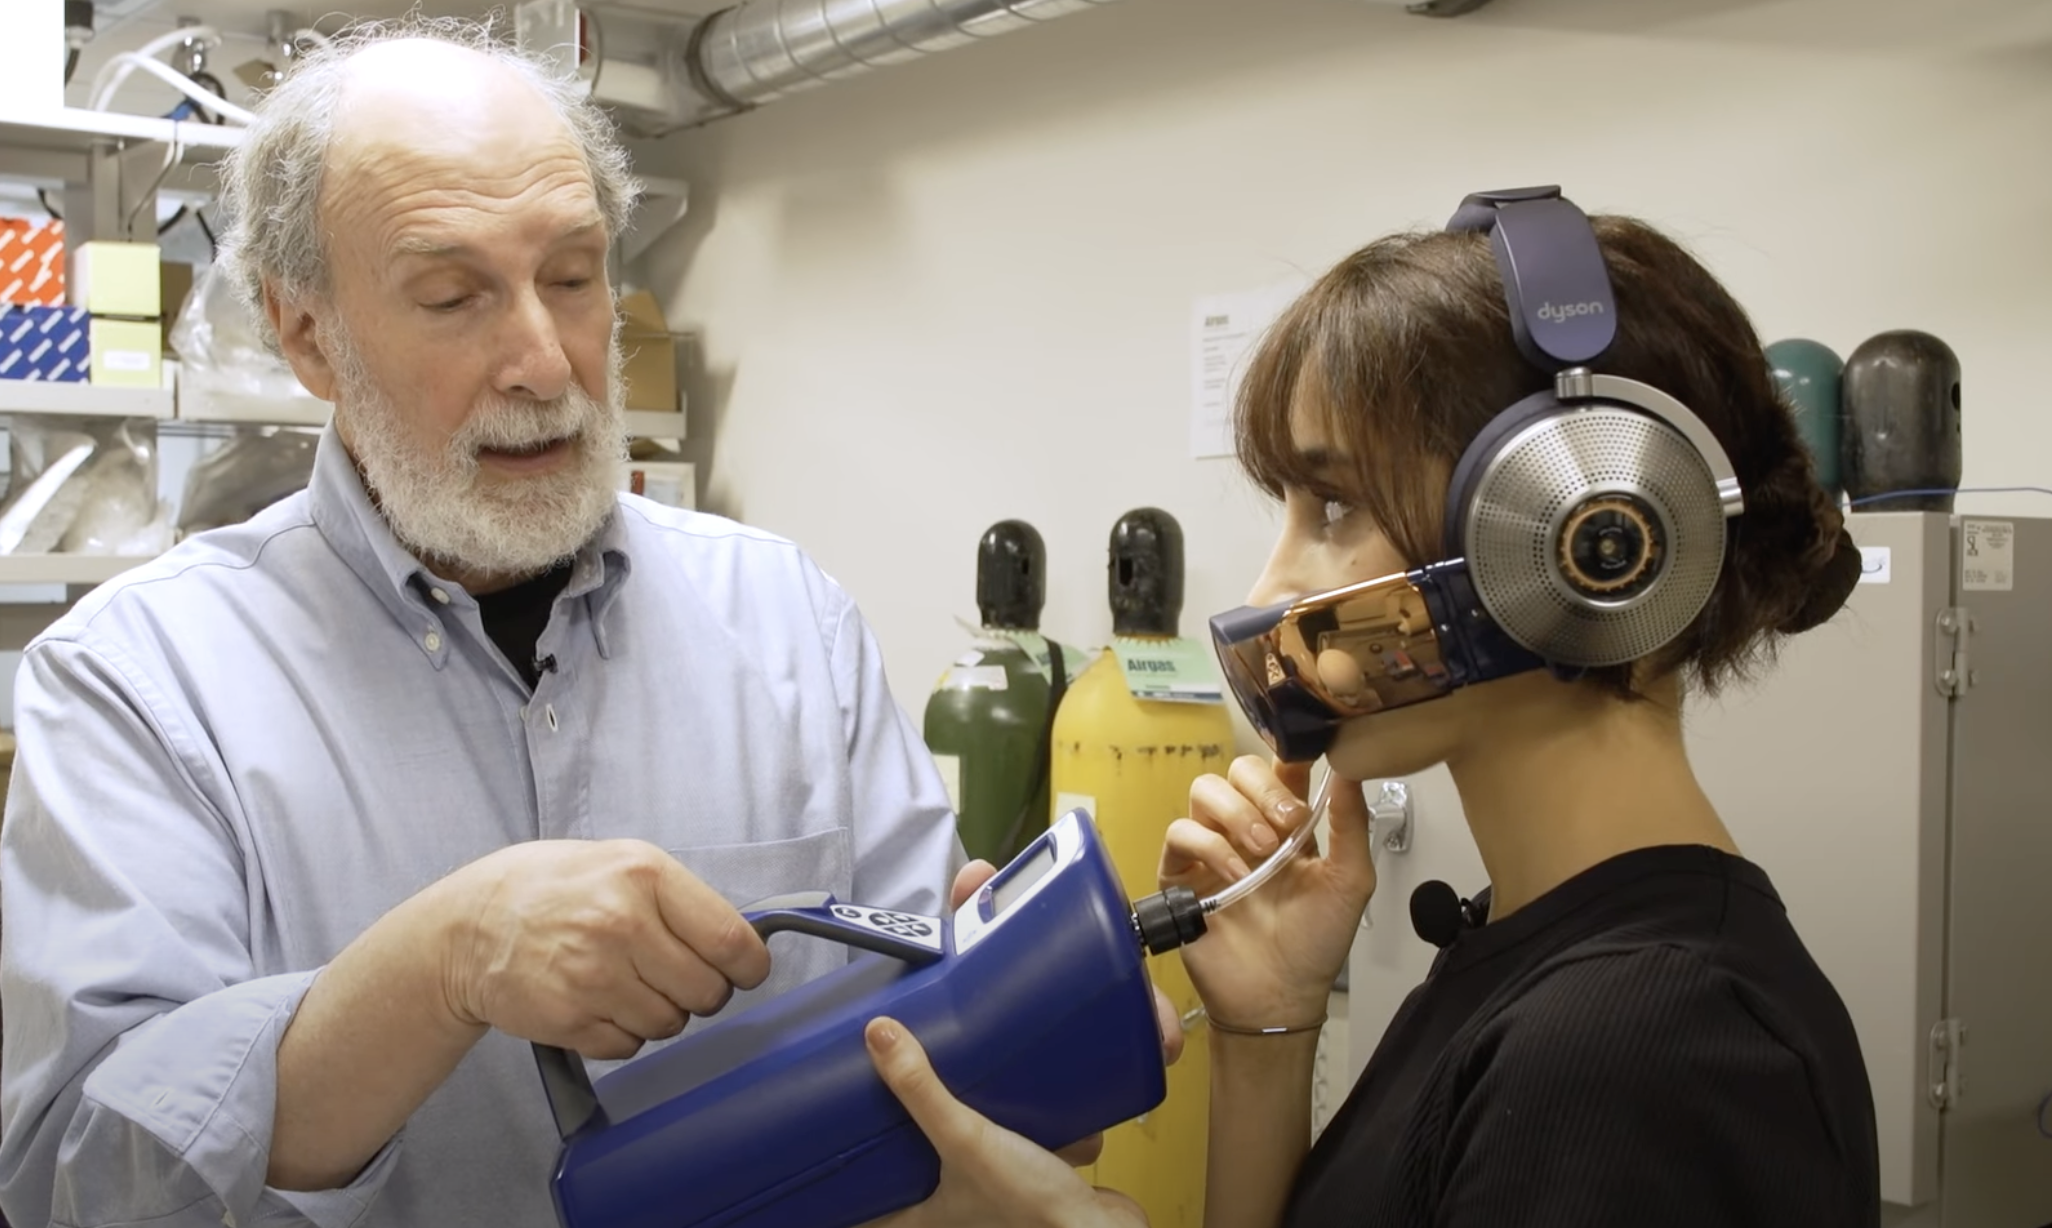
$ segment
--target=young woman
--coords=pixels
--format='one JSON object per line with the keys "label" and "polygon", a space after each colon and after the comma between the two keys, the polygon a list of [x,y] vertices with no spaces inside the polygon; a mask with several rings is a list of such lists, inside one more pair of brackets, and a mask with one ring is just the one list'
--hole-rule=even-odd
{"label": "young woman", "polygon": [[[1206,1220],[1210,1228],[1660,1226],[1872,1226],[1880,1220],[1875,1125],[1867,1076],[1849,1015],[1797,936],[1766,873],[1743,856],[1691,771],[1680,722],[1684,689],[1712,690],[1764,661],[1777,640],[1828,619],[1857,582],[1858,555],[1813,472],[1748,318],[1723,288],[1678,245],[1634,219],[1582,216],[1544,191],[1469,202],[1447,231],[1386,237],[1340,262],[1286,312],[1253,357],[1237,411],[1240,458],[1252,479],[1284,503],[1285,526],[1251,603],[1298,602],[1449,559],[1448,517],[1469,515],[1478,465],[1460,462],[1504,410],[1561,385],[1550,326],[1610,317],[1589,368],[1667,394],[1707,430],[1737,486],[1703,593],[1647,653],[1593,669],[1452,667],[1462,687],[1423,671],[1431,703],[1392,683],[1374,692],[1350,658],[1315,657],[1327,718],[1313,741],[1335,775],[1328,848],[1295,859],[1182,951],[1212,1026],[1213,1095]],[[1318,1022],[1375,884],[1360,780],[1405,776],[1446,764],[1490,881],[1452,926],[1430,974],[1399,1010],[1346,1104],[1310,1147],[1310,1088]],[[899,1224],[1134,1225],[1140,1212],[952,1100],[903,1029],[885,1019],[871,1026],[875,1062],[943,1155],[942,1189]],[[1242,876],[1306,818],[1307,763],[1245,758],[1192,788],[1190,817],[1168,831],[1160,881],[1208,893]],[[1701,564],[1702,548],[1633,495],[1560,513],[1559,554],[1495,563],[1494,584],[1553,569],[1607,601]],[[1519,283],[1572,264],[1580,243],[1608,277],[1592,308]],[[1483,221],[1534,199],[1556,199],[1549,223]]]}

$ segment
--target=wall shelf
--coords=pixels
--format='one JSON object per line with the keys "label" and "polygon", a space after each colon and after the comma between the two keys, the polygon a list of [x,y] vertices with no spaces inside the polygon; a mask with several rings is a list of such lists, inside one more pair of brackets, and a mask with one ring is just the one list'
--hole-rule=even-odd
{"label": "wall shelf", "polygon": [[112,139],[128,142],[149,141],[176,144],[186,157],[216,158],[219,152],[240,143],[242,129],[229,125],[217,125],[71,107],[26,112],[16,109],[0,110],[0,148],[29,149],[81,155],[89,153],[97,142]]}
{"label": "wall shelf", "polygon": [[20,555],[0,555],[0,585],[98,585],[150,560],[152,556],[130,556],[71,554],[24,554]]}
{"label": "wall shelf", "polygon": [[214,392],[180,388],[176,417],[185,422],[311,426],[324,426],[333,410],[329,403],[309,396],[274,397]]}
{"label": "wall shelf", "polygon": [[626,411],[625,416],[627,429],[630,435],[637,438],[660,438],[681,439],[686,438],[686,418],[684,412],[642,411]]}
{"label": "wall shelf", "polygon": [[[0,380],[0,416],[15,414],[78,415],[161,419],[197,423],[208,423],[322,426],[328,421],[332,407],[326,402],[305,396],[273,397],[191,390],[111,388],[82,383]],[[624,415],[628,432],[636,438],[686,439],[686,417],[683,412],[629,411]]]}
{"label": "wall shelf", "polygon": [[12,414],[43,414],[166,419],[174,416],[174,396],[169,388],[131,388],[98,386],[87,383],[16,380],[0,380],[0,416]]}

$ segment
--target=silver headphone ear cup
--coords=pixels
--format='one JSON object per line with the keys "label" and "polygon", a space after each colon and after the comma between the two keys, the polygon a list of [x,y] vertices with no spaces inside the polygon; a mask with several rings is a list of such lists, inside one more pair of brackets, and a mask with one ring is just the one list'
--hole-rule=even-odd
{"label": "silver headphone ear cup", "polygon": [[1718,581],[1724,550],[1725,520],[1713,474],[1701,454],[1683,435],[1648,413],[1614,404],[1589,401],[1531,418],[1502,440],[1472,473],[1459,533],[1478,597],[1500,628],[1531,651],[1556,664],[1591,668],[1621,664],[1649,655],[1676,639],[1700,613]]}

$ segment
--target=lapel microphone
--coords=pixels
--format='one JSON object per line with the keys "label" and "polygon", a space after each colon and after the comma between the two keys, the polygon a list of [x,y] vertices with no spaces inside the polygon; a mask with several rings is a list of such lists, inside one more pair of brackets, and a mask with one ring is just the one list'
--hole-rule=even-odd
{"label": "lapel microphone", "polygon": [[1409,908],[1414,930],[1419,937],[1438,948],[1443,949],[1454,943],[1461,929],[1474,925],[1470,901],[1459,896],[1451,886],[1440,880],[1431,880],[1420,884],[1411,894]]}

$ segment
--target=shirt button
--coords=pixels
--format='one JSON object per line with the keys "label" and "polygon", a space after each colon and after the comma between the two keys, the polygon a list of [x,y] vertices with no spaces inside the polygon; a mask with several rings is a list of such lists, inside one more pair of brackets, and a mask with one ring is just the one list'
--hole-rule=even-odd
{"label": "shirt button", "polygon": [[443,588],[437,587],[430,588],[430,596],[437,602],[441,604],[448,604],[450,600],[449,594]]}
{"label": "shirt button", "polygon": [[442,637],[436,630],[429,630],[424,634],[423,641],[424,648],[431,653],[439,652],[442,645]]}

